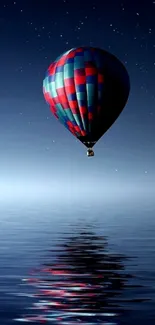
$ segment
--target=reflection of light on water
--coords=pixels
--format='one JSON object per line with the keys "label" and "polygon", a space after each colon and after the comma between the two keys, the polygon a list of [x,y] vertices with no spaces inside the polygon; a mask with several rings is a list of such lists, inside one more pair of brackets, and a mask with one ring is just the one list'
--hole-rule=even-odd
{"label": "reflection of light on water", "polygon": [[[94,324],[98,323],[106,325],[111,325],[118,324],[118,319],[124,311],[119,305],[121,293],[126,286],[127,281],[130,276],[124,273],[124,266],[123,262],[125,257],[120,255],[112,254],[108,252],[106,239],[100,236],[96,236],[93,232],[83,231],[78,235],[74,236],[66,240],[62,241],[58,251],[57,264],[52,263],[48,257],[49,262],[44,265],[38,270],[31,272],[31,277],[27,279],[23,279],[23,285],[29,284],[33,289],[31,296],[34,300],[33,305],[27,309],[32,313],[24,316],[15,320],[20,322],[41,323],[64,324]],[[125,301],[122,300],[124,306]]]}

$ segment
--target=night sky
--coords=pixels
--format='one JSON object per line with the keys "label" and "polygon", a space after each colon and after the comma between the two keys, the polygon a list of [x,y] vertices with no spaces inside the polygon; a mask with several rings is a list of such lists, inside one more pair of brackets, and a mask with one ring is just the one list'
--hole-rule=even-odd
{"label": "night sky", "polygon": [[[0,69],[1,73],[0,84],[0,153],[0,186],[1,200],[25,199],[35,197],[45,198],[50,197],[56,200],[69,200],[73,198],[86,200],[90,198],[115,197],[142,192],[152,196],[155,179],[154,167],[155,163],[155,20],[155,1],[146,0],[142,2],[138,1],[99,0],[93,1],[49,0],[40,1],[32,0],[23,0],[11,1],[0,2]],[[125,65],[130,77],[131,89],[127,105],[116,122],[98,142],[94,148],[96,155],[92,158],[87,158],[86,149],[82,143],[74,138],[70,132],[57,121],[50,111],[43,96],[42,86],[46,71],[51,62],[64,52],[76,46],[94,46],[107,50],[119,58]]]}

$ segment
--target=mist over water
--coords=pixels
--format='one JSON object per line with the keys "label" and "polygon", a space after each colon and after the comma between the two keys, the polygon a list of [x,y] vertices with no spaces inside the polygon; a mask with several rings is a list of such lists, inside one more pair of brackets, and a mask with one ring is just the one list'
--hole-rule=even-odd
{"label": "mist over water", "polygon": [[35,201],[5,204],[1,206],[0,233],[0,258],[1,262],[0,273],[0,323],[4,325],[17,324],[28,321],[33,324],[49,323],[56,324],[90,324],[103,323],[108,325],[113,324],[154,324],[155,318],[154,304],[155,300],[155,239],[154,235],[155,229],[154,207],[152,199],[141,200],[125,197],[122,203],[118,200],[89,202],[80,201],[80,205],[76,199],[60,205],[56,202],[44,201],[44,203]]}

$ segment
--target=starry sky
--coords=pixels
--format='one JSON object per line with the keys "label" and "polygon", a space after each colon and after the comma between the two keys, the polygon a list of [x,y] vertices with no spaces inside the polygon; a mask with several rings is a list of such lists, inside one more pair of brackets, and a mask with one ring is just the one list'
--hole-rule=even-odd
{"label": "starry sky", "polygon": [[[0,69],[1,73],[0,84],[0,131],[1,135],[0,146],[1,157],[0,162],[1,171],[0,182],[1,201],[11,199],[22,199],[36,197],[44,198],[48,196],[56,200],[68,200],[95,197],[101,199],[105,197],[115,197],[143,192],[152,195],[155,178],[155,88],[155,1],[145,0],[140,4],[139,0],[131,1],[107,0],[103,1],[97,0],[82,1],[62,0],[49,0],[40,1],[32,0],[0,1]],[[127,69],[130,77],[131,87],[129,98],[124,110],[116,122],[98,142],[94,147],[95,153],[95,158],[86,158],[86,148],[78,141],[51,114],[43,96],[42,85],[48,65],[62,53],[75,46],[96,46],[104,49],[115,55],[123,62]]]}

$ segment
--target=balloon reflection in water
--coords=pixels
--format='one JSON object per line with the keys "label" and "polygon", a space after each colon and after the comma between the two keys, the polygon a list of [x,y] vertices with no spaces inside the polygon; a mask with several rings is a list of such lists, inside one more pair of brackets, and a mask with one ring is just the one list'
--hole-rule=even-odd
{"label": "balloon reflection in water", "polygon": [[86,230],[68,239],[61,245],[59,245],[59,252],[56,264],[50,262],[43,265],[38,272],[34,271],[31,274],[31,278],[25,280],[39,291],[32,295],[36,300],[31,308],[33,315],[29,316],[27,315],[17,320],[22,321],[41,323],[46,323],[51,322],[54,324],[94,324],[104,322],[104,324],[117,324],[117,319],[122,311],[118,304],[118,299],[122,291],[126,287],[126,283],[130,275],[123,274],[124,266],[123,261],[127,258],[121,255],[112,254],[108,252],[107,241],[105,237],[97,236],[92,232]]}

